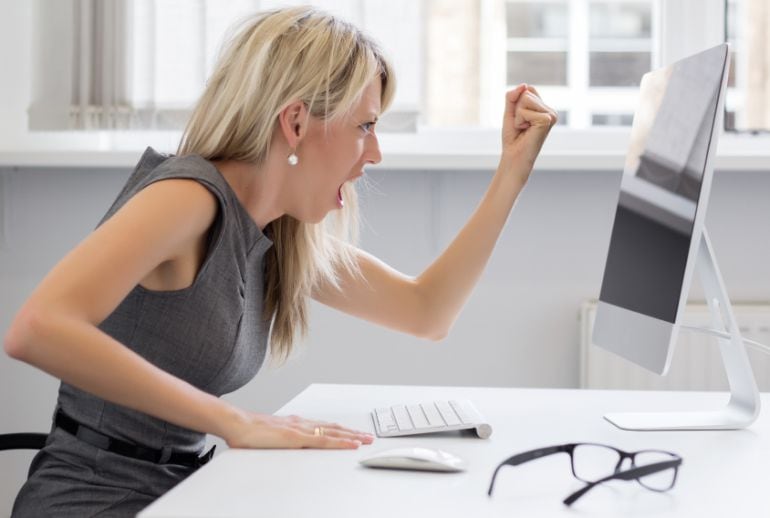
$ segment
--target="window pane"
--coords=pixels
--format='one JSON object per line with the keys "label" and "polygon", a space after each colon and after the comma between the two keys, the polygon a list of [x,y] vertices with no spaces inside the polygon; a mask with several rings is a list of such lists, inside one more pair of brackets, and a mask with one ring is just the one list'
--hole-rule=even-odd
{"label": "window pane", "polygon": [[651,6],[649,2],[625,2],[621,3],[593,2],[590,8],[590,37],[615,38],[651,38]]}
{"label": "window pane", "polygon": [[725,125],[725,129],[735,129],[736,120],[736,116],[735,111],[726,111],[724,115],[725,120],[724,121]]}
{"label": "window pane", "polygon": [[633,114],[610,114],[594,113],[592,116],[592,126],[632,126]]}
{"label": "window pane", "polygon": [[726,103],[725,128],[743,131],[770,131],[770,69],[767,65],[770,60],[770,35],[767,30],[767,21],[770,17],[770,4],[765,0],[728,0],[726,14],[727,40],[732,45],[730,73]]}
{"label": "window pane", "polygon": [[566,2],[530,3],[520,2],[509,2],[506,7],[507,34],[509,38],[524,38],[528,37],[547,38],[559,38],[566,37],[568,32],[568,21]]}
{"label": "window pane", "polygon": [[507,84],[512,85],[524,82],[536,85],[567,85],[567,52],[509,52],[507,58]]}
{"label": "window pane", "polygon": [[730,57],[728,77],[728,82],[727,87],[736,87],[736,77],[735,79],[736,71],[736,52],[730,52]]}
{"label": "window pane", "polygon": [[649,71],[651,66],[651,52],[590,52],[590,85],[600,87],[623,86],[638,86],[643,74]]}

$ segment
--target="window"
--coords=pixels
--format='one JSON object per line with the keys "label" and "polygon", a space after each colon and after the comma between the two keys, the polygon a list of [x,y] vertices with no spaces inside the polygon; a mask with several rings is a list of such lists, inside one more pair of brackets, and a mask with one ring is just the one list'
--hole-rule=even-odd
{"label": "window", "polygon": [[[224,39],[239,21],[255,12],[289,5],[302,5],[308,2],[272,0],[169,0],[134,0],[135,48],[135,89],[139,106],[159,106],[165,108],[165,113],[175,115],[178,108],[185,115],[201,92],[206,78],[211,72]],[[415,123],[413,115],[417,110],[418,94],[420,90],[419,63],[420,53],[410,46],[419,42],[420,3],[408,0],[371,1],[353,0],[317,0],[312,4],[349,20],[380,41],[388,52],[398,71],[399,88],[392,110],[401,117],[392,115],[382,123],[394,125],[393,130],[409,130]],[[192,44],[183,49],[180,42]]]}
{"label": "window", "polygon": [[725,128],[729,130],[757,132],[770,132],[770,36],[767,31],[767,25],[770,20],[770,6],[766,0],[727,0],[726,5],[726,37],[732,48],[725,116]]}
{"label": "window", "polygon": [[[523,81],[537,86],[544,97],[562,116],[559,123],[575,129],[601,125],[627,125],[633,112],[636,87],[642,74],[657,62],[653,50],[655,0],[316,0],[313,4],[348,19],[378,39],[395,63],[399,86],[392,113],[383,120],[383,129],[414,131],[415,127],[443,128],[498,127],[505,89]],[[86,2],[73,2],[75,56],[84,55],[78,48],[85,43],[85,56],[110,47],[113,56],[94,64],[72,63],[74,83],[64,74],[44,79],[64,83],[53,88],[68,105],[56,113],[69,116],[69,126],[56,121],[47,128],[181,129],[211,70],[223,40],[234,23],[255,11],[304,2],[280,0],[117,0],[110,9]],[[34,108],[34,121],[51,121]],[[63,48],[61,57],[49,59],[59,62],[68,58]],[[60,92],[72,88],[70,96]],[[93,93],[86,91],[97,83]]]}
{"label": "window", "polygon": [[653,1],[607,0],[506,0],[507,38],[507,86],[523,82],[544,86],[540,91],[557,110],[568,115],[560,119],[560,124],[575,128],[612,125],[631,125],[636,93],[641,76],[652,68],[656,58],[653,54]]}
{"label": "window", "polygon": [[[221,46],[236,24],[251,13],[283,6],[307,4],[309,2],[284,0],[115,0],[104,2],[38,0],[40,7],[38,16],[41,27],[56,26],[58,32],[43,30],[38,75],[43,86],[34,94],[30,111],[31,129],[181,129],[213,68]],[[389,118],[397,124],[396,130],[413,130],[421,89],[421,2],[410,0],[315,0],[313,5],[338,15],[354,23],[383,44],[398,70],[399,88],[392,109],[398,116]],[[72,46],[60,44],[62,39]]]}
{"label": "window", "polygon": [[426,2],[425,18],[427,24],[425,81],[426,100],[422,114],[422,123],[429,127],[498,127],[504,90],[522,82],[533,84],[560,115],[559,124],[579,129],[600,125],[629,125],[632,116],[639,80],[658,60],[653,42],[656,32],[655,0],[435,0]]}
{"label": "window", "polygon": [[[132,0],[134,72],[134,101],[138,107],[162,107],[168,112],[189,110],[201,93],[206,78],[212,72],[219,51],[224,40],[241,20],[258,11],[295,4],[299,6],[308,2],[271,0]],[[367,2],[360,0],[317,0],[312,4],[349,20],[383,42],[397,66],[400,86],[394,106],[397,111],[414,111],[420,86],[417,72],[419,63],[415,58],[419,53],[410,52],[409,44],[418,41],[419,2],[404,0],[390,0],[386,2]],[[399,42],[400,37],[406,40],[406,45]]]}

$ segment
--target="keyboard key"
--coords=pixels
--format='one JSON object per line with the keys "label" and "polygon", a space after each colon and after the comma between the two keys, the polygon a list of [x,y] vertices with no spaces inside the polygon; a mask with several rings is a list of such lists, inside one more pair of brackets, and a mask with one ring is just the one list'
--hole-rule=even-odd
{"label": "keyboard key", "polygon": [[434,403],[423,403],[419,406],[421,406],[430,426],[432,427],[445,426],[445,421],[441,416]]}
{"label": "keyboard key", "polygon": [[455,412],[447,401],[437,401],[436,406],[441,415],[448,426],[453,426],[461,424],[460,420]]}
{"label": "keyboard key", "polygon": [[416,429],[427,428],[431,427],[422,409],[419,405],[409,405],[407,409]]}
{"label": "keyboard key", "polygon": [[391,412],[389,408],[377,408],[375,411],[379,425],[382,430],[386,431],[396,426],[396,424],[394,420]]}
{"label": "keyboard key", "polygon": [[412,421],[404,405],[394,405],[392,408],[396,421],[397,425],[400,430],[412,430],[413,428]]}
{"label": "keyboard key", "polygon": [[449,401],[449,403],[452,407],[461,421],[465,424],[473,423],[472,418],[468,415],[463,407],[460,402],[456,401]]}

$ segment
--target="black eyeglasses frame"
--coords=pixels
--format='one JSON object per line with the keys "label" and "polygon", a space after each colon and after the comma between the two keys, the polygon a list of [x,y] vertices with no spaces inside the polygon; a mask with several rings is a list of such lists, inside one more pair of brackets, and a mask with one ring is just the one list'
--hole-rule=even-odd
{"label": "black eyeglasses frame", "polygon": [[[658,492],[664,492],[673,488],[676,482],[679,467],[682,463],[682,457],[672,452],[652,449],[627,452],[606,444],[605,443],[572,443],[533,449],[510,457],[498,465],[493,474],[487,494],[491,497],[497,475],[500,469],[505,465],[517,466],[533,460],[559,453],[567,453],[570,457],[571,470],[574,477],[586,483],[584,487],[568,496],[562,503],[569,506],[595,486],[611,480],[635,480],[646,489]],[[597,446],[613,450],[619,454],[619,459],[612,474],[597,480],[587,480],[578,476],[575,469],[574,454],[575,449],[580,445]],[[642,477],[673,468],[674,472],[671,484],[666,488],[655,488],[645,484],[641,481]],[[671,460],[636,466],[635,459],[638,454],[657,453],[671,456]],[[631,461],[631,469],[621,470],[623,463],[627,459]]]}

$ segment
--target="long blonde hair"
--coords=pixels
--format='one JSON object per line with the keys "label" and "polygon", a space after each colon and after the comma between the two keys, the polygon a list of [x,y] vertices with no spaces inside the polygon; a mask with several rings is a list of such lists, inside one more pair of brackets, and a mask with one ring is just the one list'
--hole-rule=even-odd
{"label": "long blonde hair", "polygon": [[[178,155],[197,154],[208,160],[238,160],[260,165],[266,159],[280,112],[292,101],[301,100],[305,102],[311,115],[330,121],[346,115],[356,105],[368,83],[379,77],[382,84],[381,106],[384,111],[393,99],[395,79],[391,65],[374,42],[352,25],[328,14],[309,7],[295,7],[264,12],[248,19],[225,48],[187,125],[178,151]],[[284,361],[290,353],[297,333],[304,337],[307,331],[307,299],[313,288],[322,283],[338,286],[337,271],[358,272],[349,243],[356,241],[358,226],[358,208],[355,189],[346,183],[344,190],[345,207],[332,220],[315,224],[303,223],[286,214],[270,223],[267,230],[274,243],[265,259],[265,319],[272,319],[271,354]]]}

